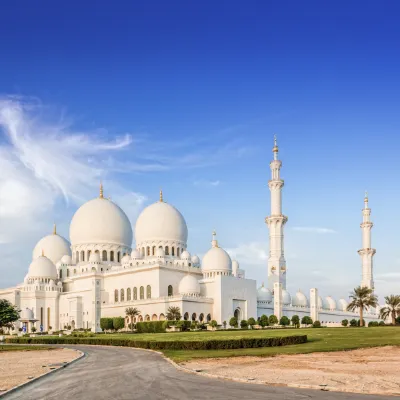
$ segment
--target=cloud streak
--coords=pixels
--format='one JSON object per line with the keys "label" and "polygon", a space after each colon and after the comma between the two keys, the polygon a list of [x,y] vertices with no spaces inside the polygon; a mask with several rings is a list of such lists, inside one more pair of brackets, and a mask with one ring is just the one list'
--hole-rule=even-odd
{"label": "cloud streak", "polygon": [[328,234],[337,233],[337,231],[333,230],[334,229],[319,227],[293,227],[292,230],[300,232],[309,233],[324,234]]}

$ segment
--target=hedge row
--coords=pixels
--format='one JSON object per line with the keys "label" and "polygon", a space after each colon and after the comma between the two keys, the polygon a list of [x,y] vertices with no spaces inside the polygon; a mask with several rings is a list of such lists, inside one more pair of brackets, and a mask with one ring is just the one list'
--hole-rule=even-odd
{"label": "hedge row", "polygon": [[136,328],[138,333],[161,333],[166,331],[164,325],[164,321],[149,321],[147,322],[137,322],[136,324]]}
{"label": "hedge row", "polygon": [[27,338],[19,337],[6,339],[6,343],[35,344],[59,344],[106,345],[132,347],[157,350],[208,350],[227,349],[252,348],[282,346],[305,343],[307,342],[307,335],[295,335],[297,336],[254,338],[226,339],[196,341],[192,340],[186,341],[155,341],[143,340],[123,339],[108,337],[95,338],[65,337],[45,337]]}

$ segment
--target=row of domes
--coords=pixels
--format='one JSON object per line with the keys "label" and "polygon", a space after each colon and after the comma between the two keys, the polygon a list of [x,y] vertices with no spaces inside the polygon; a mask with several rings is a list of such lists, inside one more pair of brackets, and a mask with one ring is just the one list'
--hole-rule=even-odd
{"label": "row of domes", "polygon": [[[309,301],[306,295],[299,290],[292,298],[287,290],[282,290],[282,299],[283,305],[291,305],[295,307],[309,307]],[[337,302],[330,296],[323,299],[320,295],[318,298],[318,308],[332,311],[337,310],[342,311],[346,311],[348,303],[345,299],[341,299]],[[257,295],[257,299],[260,301],[272,302],[273,298],[273,295],[271,290],[262,285],[258,290]]]}

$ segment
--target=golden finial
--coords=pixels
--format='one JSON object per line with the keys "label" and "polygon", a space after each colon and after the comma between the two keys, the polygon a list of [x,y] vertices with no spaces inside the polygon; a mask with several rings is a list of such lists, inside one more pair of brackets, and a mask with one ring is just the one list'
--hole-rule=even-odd
{"label": "golden finial", "polygon": [[365,191],[365,195],[364,200],[366,203],[368,200],[368,193],[369,192]]}
{"label": "golden finial", "polygon": [[160,189],[159,196],[159,201],[162,202],[163,202],[163,194],[162,189]]}
{"label": "golden finial", "polygon": [[274,152],[278,152],[277,137],[275,133],[274,136],[274,146],[272,151]]}
{"label": "golden finial", "polygon": [[100,184],[100,191],[99,198],[104,198],[103,189],[103,185],[101,181]]}
{"label": "golden finial", "polygon": [[44,250],[42,248],[42,254],[41,254],[43,258],[44,256]]}
{"label": "golden finial", "polygon": [[54,223],[53,228],[53,234],[56,235],[57,233],[56,227],[56,223]]}
{"label": "golden finial", "polygon": [[216,232],[217,231],[213,230],[212,235],[213,239],[212,240],[212,247],[218,247],[218,242],[216,238]]}

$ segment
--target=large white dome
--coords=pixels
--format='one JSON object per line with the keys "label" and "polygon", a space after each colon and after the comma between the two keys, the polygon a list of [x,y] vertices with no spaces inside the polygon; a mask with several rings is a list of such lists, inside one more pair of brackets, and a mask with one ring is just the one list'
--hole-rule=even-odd
{"label": "large white dome", "polygon": [[230,272],[232,271],[232,263],[231,259],[229,255],[226,251],[219,247],[212,247],[204,256],[202,262],[202,271],[205,272],[215,271]]}
{"label": "large white dome", "polygon": [[332,311],[336,310],[337,306],[336,307],[336,302],[331,296],[327,296],[323,301],[322,307],[323,309]]}
{"label": "large white dome", "polygon": [[128,218],[122,209],[110,200],[100,197],[89,201],[82,205],[76,212],[72,219],[70,229],[70,237],[72,245],[87,244],[114,244],[131,247],[133,237],[131,224]]}
{"label": "large white dome", "polygon": [[338,302],[338,309],[341,311],[347,311],[348,302],[344,299],[340,299]]}
{"label": "large white dome", "polygon": [[135,238],[137,247],[140,247],[142,243],[158,241],[169,241],[178,242],[186,246],[188,235],[187,225],[183,216],[176,208],[163,201],[160,201],[145,208],[137,219],[135,230]]}
{"label": "large white dome", "polygon": [[45,256],[40,256],[32,261],[30,265],[28,274],[29,278],[46,278],[57,279],[57,270],[55,265],[50,259]]}
{"label": "large white dome", "polygon": [[257,294],[257,300],[262,301],[266,301],[271,302],[272,300],[272,294],[271,290],[265,287],[263,283],[262,286],[258,289]]}
{"label": "large white dome", "polygon": [[200,294],[200,285],[196,277],[192,275],[185,275],[181,280],[179,284],[179,294],[184,295],[196,296]]}
{"label": "large white dome", "polygon": [[308,307],[309,304],[306,295],[299,290],[296,294],[292,299],[292,304],[293,306],[302,307]]}
{"label": "large white dome", "polygon": [[282,292],[282,299],[283,305],[290,305],[291,303],[291,298],[290,294],[287,290],[283,289]]}
{"label": "large white dome", "polygon": [[43,253],[55,264],[62,259],[63,256],[67,255],[71,256],[71,251],[70,244],[65,238],[55,233],[42,237],[36,245],[33,251],[33,260],[39,257]]}

